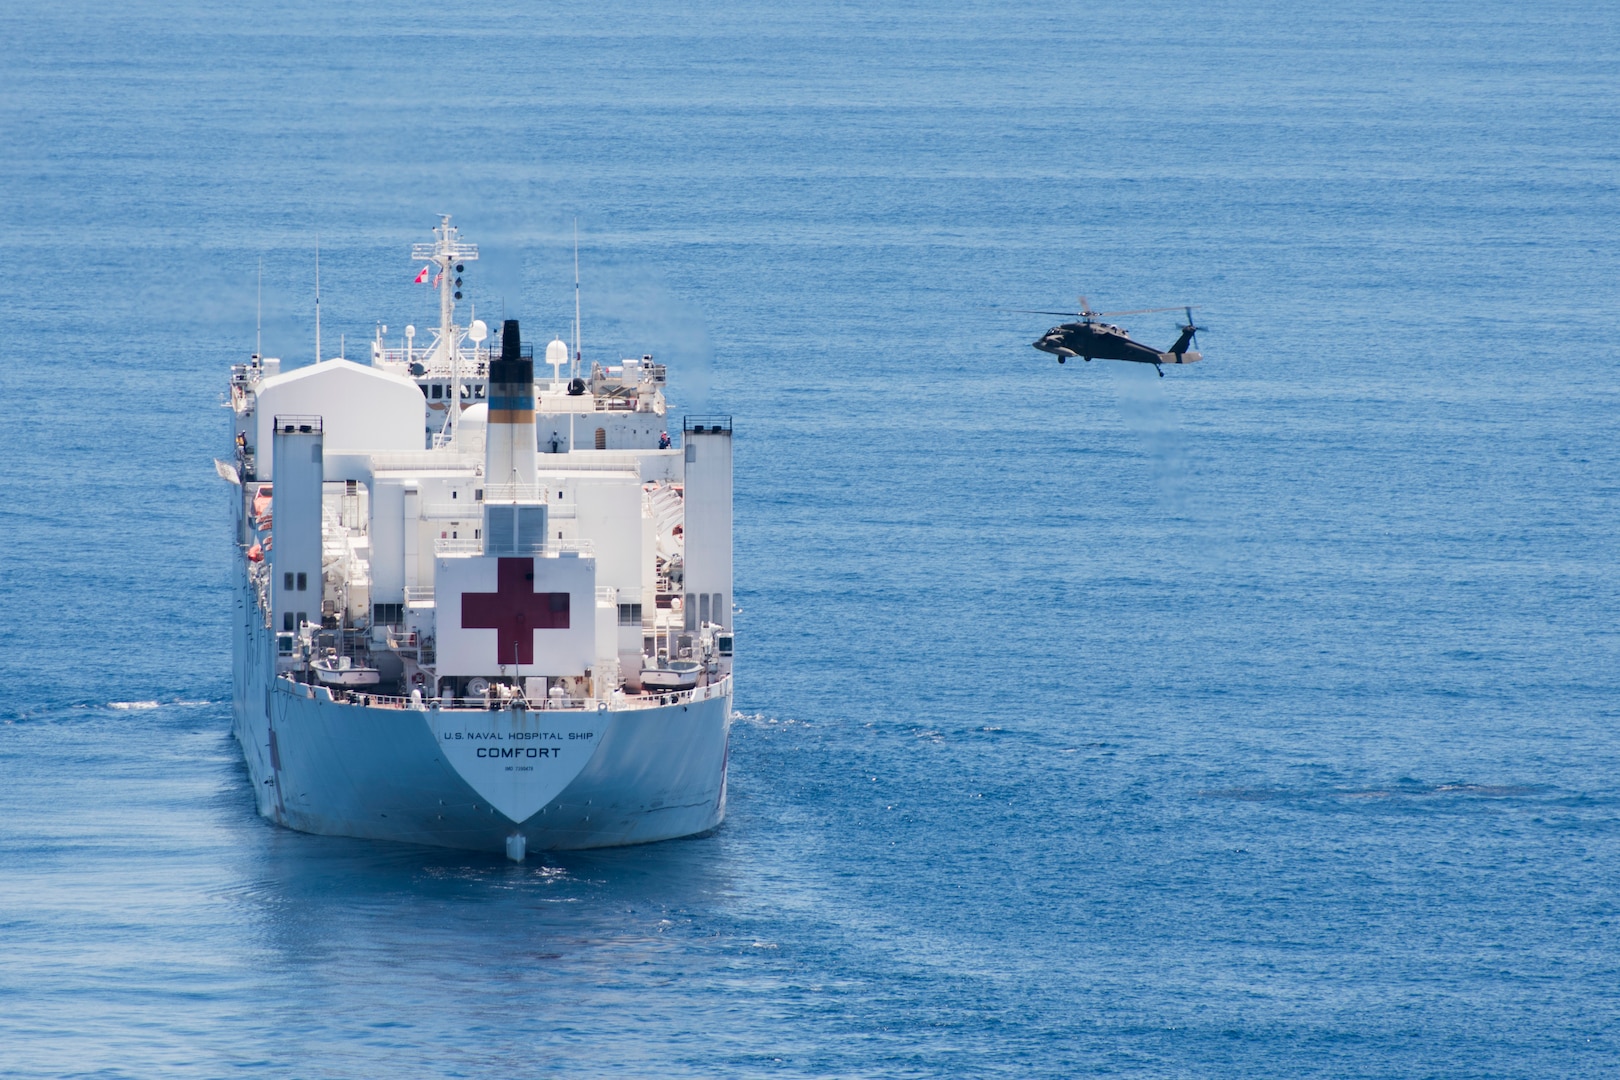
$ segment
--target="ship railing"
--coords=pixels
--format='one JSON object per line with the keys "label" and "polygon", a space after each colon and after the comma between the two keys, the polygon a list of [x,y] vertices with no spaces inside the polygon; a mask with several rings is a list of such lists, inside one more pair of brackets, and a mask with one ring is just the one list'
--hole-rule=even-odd
{"label": "ship railing", "polygon": [[387,644],[389,649],[394,651],[405,650],[414,650],[420,647],[418,635],[415,631],[397,631],[390,629],[387,633]]}
{"label": "ship railing", "polygon": [[440,521],[477,521],[482,519],[482,504],[471,500],[464,503],[458,501],[429,503],[420,512],[420,516],[423,520]]}
{"label": "ship railing", "polygon": [[[610,451],[589,451],[593,454],[606,456],[606,460],[593,460],[582,457],[580,453],[570,455],[565,463],[553,463],[546,460],[549,455],[542,455],[540,459],[541,472],[554,469],[559,472],[580,472],[633,474],[639,477],[637,456],[641,454],[651,455],[657,451]],[[582,446],[579,451],[589,449]]]}
{"label": "ship railing", "polygon": [[490,483],[484,487],[484,501],[489,503],[520,502],[533,503],[546,501],[547,485],[512,483]]}
{"label": "ship railing", "polygon": [[[525,549],[516,550],[505,554],[553,558],[563,555],[594,556],[594,544],[590,539],[562,540],[549,540],[534,544]],[[484,553],[483,539],[461,538],[439,538],[434,541],[435,555],[480,555]]]}
{"label": "ship railing", "polygon": [[[441,373],[445,376],[450,375],[450,365],[446,362],[427,363],[436,350],[432,344],[414,346],[409,350],[397,347],[385,347],[373,351],[372,356],[379,362],[391,365],[422,364],[429,374]],[[464,348],[459,351],[462,365],[484,364],[501,358],[499,349],[491,350],[487,348],[468,349]],[[522,347],[525,358],[532,358],[532,345],[526,345]],[[463,377],[469,373],[464,368]]]}
{"label": "ship railing", "polygon": [[728,675],[686,690],[657,693],[625,694],[623,700],[630,708],[649,708],[663,705],[684,704],[712,699],[723,695],[730,676]]}
{"label": "ship railing", "polygon": [[[602,699],[567,697],[527,703],[526,712],[588,711],[606,707],[641,709],[703,701],[723,696],[730,679],[729,675],[687,690],[650,694],[621,694],[613,704]],[[331,688],[330,692],[335,701],[365,707],[477,712],[505,711],[515,707],[512,700],[487,699],[483,697],[433,698],[423,697],[418,704],[410,697]]]}
{"label": "ship railing", "polygon": [[[365,691],[330,688],[334,700],[347,704],[369,707],[405,709],[418,708],[425,710],[480,712],[503,711],[513,708],[513,701],[489,700],[483,697],[446,698],[440,697],[422,698],[418,707],[411,697],[370,693]],[[598,708],[599,703],[596,699],[578,698],[551,698],[543,702],[528,703],[525,712],[587,711]]]}
{"label": "ship railing", "polygon": [[404,599],[407,605],[431,603],[434,599],[434,586],[406,586],[403,590]]}

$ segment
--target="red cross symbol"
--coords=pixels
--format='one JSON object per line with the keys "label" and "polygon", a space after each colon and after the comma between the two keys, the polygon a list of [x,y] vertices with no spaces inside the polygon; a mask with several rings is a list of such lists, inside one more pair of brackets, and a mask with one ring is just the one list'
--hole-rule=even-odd
{"label": "red cross symbol", "polygon": [[533,664],[533,629],[569,629],[569,594],[565,592],[537,593],[533,592],[534,564],[532,558],[503,558],[498,559],[498,583],[496,593],[463,593],[461,600],[461,624],[463,629],[496,629],[498,641],[497,663]]}

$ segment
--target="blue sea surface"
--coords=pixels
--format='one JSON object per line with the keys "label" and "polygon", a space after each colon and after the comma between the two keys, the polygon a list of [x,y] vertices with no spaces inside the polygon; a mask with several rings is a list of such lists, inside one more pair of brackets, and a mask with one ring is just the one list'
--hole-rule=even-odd
{"label": "blue sea surface", "polygon": [[[1470,2],[724,5],[65,3],[1,9],[0,282],[0,1076],[1050,1076],[1582,1077],[1620,1075],[1620,16],[1609,4]],[[225,376],[253,350],[260,267],[265,353],[310,361],[317,237],[325,347],[361,358],[377,325],[437,320],[407,254],[443,212],[483,249],[466,286],[479,315],[520,317],[531,341],[570,333],[574,220],[578,219],[586,359],[654,353],[671,366],[673,409],[735,416],[739,677],[727,823],[702,839],[528,860],[296,834],[259,819],[229,724],[229,496],[209,460],[226,449]],[[1028,344],[1082,293],[1103,310],[1198,303],[1206,362],[1177,370],[1051,360]],[[1169,345],[1175,314],[1121,319],[1139,339]]]}

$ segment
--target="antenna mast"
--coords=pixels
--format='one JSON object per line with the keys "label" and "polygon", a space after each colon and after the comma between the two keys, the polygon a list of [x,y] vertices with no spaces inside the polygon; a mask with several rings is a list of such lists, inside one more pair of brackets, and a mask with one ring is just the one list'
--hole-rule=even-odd
{"label": "antenna mast", "polygon": [[431,365],[437,356],[449,362],[452,371],[451,399],[447,409],[446,434],[453,443],[461,411],[460,328],[454,322],[454,301],[460,297],[462,263],[478,259],[478,246],[460,241],[459,230],[450,224],[450,215],[441,215],[441,224],[433,229],[436,239],[433,244],[415,244],[412,248],[412,261],[428,261],[440,269],[434,281],[440,291],[440,322],[439,339],[427,362]]}
{"label": "antenna mast", "polygon": [[258,261],[258,277],[256,323],[256,332],[255,357],[262,357],[262,255]]}
{"label": "antenna mast", "polygon": [[319,243],[319,237],[317,232],[315,248],[315,359],[318,364],[321,360],[321,332],[320,299]]}
{"label": "antenna mast", "polygon": [[576,314],[574,326],[574,353],[571,374],[571,380],[579,377],[579,368],[581,359],[580,348],[580,297],[578,243],[578,225],[576,216],[574,223],[574,259],[576,302]]}

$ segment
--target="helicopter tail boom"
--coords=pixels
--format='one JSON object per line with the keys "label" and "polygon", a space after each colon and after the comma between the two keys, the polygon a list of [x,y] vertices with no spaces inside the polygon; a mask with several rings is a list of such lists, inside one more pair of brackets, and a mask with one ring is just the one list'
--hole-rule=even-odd
{"label": "helicopter tail boom", "polygon": [[1167,364],[1183,364],[1199,362],[1202,358],[1201,352],[1168,352],[1159,354],[1159,362]]}

